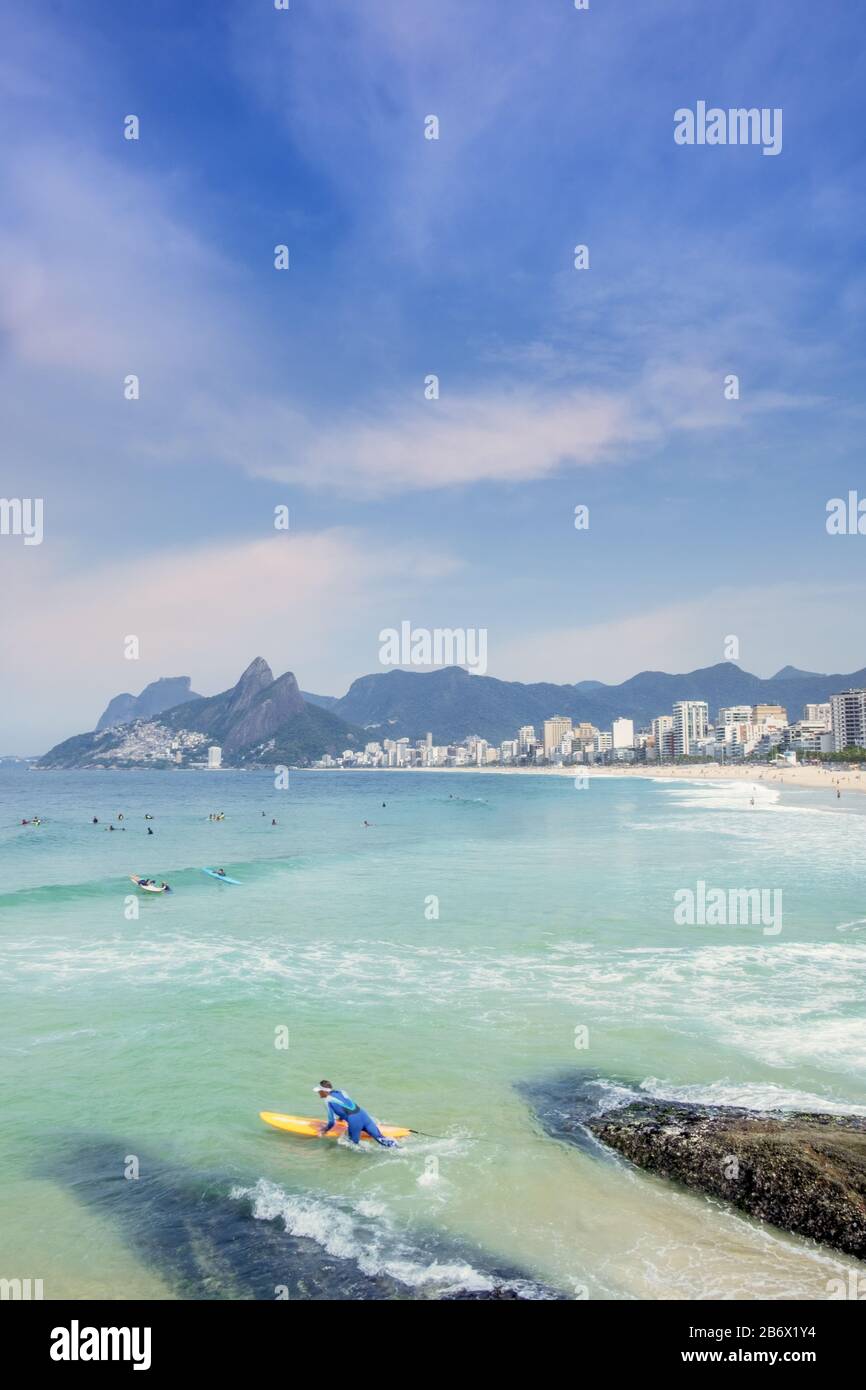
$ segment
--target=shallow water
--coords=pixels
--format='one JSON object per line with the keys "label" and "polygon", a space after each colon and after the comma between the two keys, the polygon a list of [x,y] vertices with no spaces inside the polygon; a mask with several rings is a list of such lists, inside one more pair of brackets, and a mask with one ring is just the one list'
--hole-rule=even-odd
{"label": "shallow water", "polygon": [[[293,1297],[400,1297],[491,1286],[504,1270],[570,1296],[629,1298],[819,1298],[850,1262],[592,1152],[563,1146],[546,1135],[536,1115],[564,1072],[593,1069],[613,1099],[635,1086],[667,1098],[865,1112],[866,805],[758,786],[596,779],[579,791],[569,778],[450,773],[295,773],[284,792],[265,773],[0,773],[0,775],[0,1055],[6,1086],[0,1143],[2,1276],[43,1278],[47,1297],[265,1296],[283,1281]],[[311,1087],[324,1074],[379,1116],[440,1137],[411,1139],[399,1154],[291,1139],[260,1124],[259,1109],[319,1112]],[[676,926],[672,894],[701,880],[711,886],[781,888],[784,928]],[[169,879],[172,896],[136,894],[129,872]],[[200,872],[202,865],[224,866],[243,886],[220,885]],[[149,1183],[123,1181],[132,1157]],[[126,830],[110,834],[103,826],[122,809]],[[277,1279],[283,1252],[296,1278]],[[38,812],[40,829],[16,824]]]}

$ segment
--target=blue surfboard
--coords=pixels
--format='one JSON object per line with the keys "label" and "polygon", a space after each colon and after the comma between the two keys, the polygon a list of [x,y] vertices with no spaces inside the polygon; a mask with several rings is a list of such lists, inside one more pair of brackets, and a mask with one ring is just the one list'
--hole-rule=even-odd
{"label": "blue surfboard", "polygon": [[235,879],[224,874],[220,874],[214,868],[205,867],[201,871],[221,882],[240,886],[241,881]]}

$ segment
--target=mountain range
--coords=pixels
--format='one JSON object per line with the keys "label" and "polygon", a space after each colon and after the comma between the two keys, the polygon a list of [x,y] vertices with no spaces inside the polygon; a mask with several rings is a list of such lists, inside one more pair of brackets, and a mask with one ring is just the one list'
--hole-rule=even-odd
{"label": "mountain range", "polygon": [[[587,679],[574,684],[522,683],[474,675],[457,666],[422,673],[397,669],[356,679],[342,698],[301,692],[291,671],[275,679],[269,665],[260,657],[252,662],[234,687],[210,698],[193,694],[188,677],[166,678],[151,684],[137,697],[122,695],[111,701],[94,732],[79,735],[56,746],[39,761],[42,767],[117,765],[117,750],[134,730],[147,722],[170,737],[198,732],[223,748],[224,762],[236,766],[299,764],[385,738],[422,739],[429,730],[437,744],[456,742],[473,733],[495,743],[514,736],[521,725],[539,725],[555,713],[609,728],[614,717],[632,718],[638,727],[671,710],[676,699],[706,700],[713,719],[719,707],[729,705],[782,704],[792,720],[800,716],[804,704],[829,700],[831,693],[866,685],[866,668],[849,674],[811,673],[787,665],[769,679],[758,678],[728,661],[682,674],[644,671],[617,685]],[[181,700],[169,708],[154,710],[169,689],[180,690]],[[136,709],[131,722],[115,722],[124,708]]]}
{"label": "mountain range", "polygon": [[625,716],[641,727],[658,715],[669,714],[675,701],[684,699],[707,700],[713,720],[719,707],[740,704],[782,704],[796,719],[805,703],[825,701],[837,691],[866,685],[866,668],[850,674],[812,674],[787,665],[769,679],[759,678],[726,661],[716,665],[680,674],[644,671],[615,686],[588,679],[571,685],[547,683],[526,684],[471,674],[456,666],[424,673],[398,669],[357,679],[342,698],[322,697],[307,692],[303,698],[368,731],[368,737],[421,738],[429,730],[437,743],[453,742],[473,733],[496,743],[514,736],[521,725],[532,724],[538,728],[544,719],[559,714],[609,729],[612,719]]}

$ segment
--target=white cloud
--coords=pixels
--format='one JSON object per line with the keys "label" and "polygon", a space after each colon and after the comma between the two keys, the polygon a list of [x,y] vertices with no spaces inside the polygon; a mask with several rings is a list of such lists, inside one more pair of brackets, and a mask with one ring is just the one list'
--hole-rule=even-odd
{"label": "white cloud", "polygon": [[599,393],[567,392],[537,396],[492,390],[472,396],[449,396],[400,411],[390,408],[317,428],[297,410],[265,401],[245,404],[244,408],[227,410],[200,401],[195,435],[208,437],[211,452],[255,475],[311,487],[333,487],[351,493],[383,494],[392,492],[444,488],[485,481],[515,482],[547,477],[564,464],[591,465],[611,456],[612,449],[635,442],[647,433],[625,400]]}

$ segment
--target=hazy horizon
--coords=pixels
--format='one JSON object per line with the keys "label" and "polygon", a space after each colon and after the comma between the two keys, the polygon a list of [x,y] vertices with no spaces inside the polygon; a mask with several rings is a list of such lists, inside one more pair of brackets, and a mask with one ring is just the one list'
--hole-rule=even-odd
{"label": "hazy horizon", "polygon": [[[114,692],[106,698],[92,724],[60,733],[38,751],[0,747],[0,757],[8,756],[31,757],[40,756],[55,744],[96,727],[97,722],[107,708],[110,701],[120,695],[127,694],[138,697],[150,682],[145,682],[141,688]],[[654,668],[645,668],[631,673],[627,680],[647,674],[661,674],[675,677],[679,675],[686,677],[699,670],[710,669],[714,666],[730,664],[748,675],[755,676],[762,680],[771,680],[793,663],[787,663],[779,668],[764,675],[757,671],[746,669],[741,663],[733,662],[711,663],[709,667],[696,667],[681,671],[658,671]],[[275,679],[288,672],[275,668],[261,653],[239,668],[236,677],[225,686],[212,690],[198,690],[194,677],[189,677],[192,690],[200,697],[208,698],[230,689],[253,661],[262,659],[267,662]],[[304,694],[339,699],[345,696],[354,681],[370,675],[387,674],[382,668],[378,670],[358,673],[345,688],[337,692],[331,691],[313,690],[299,678],[297,672],[292,671],[298,681],[299,687]],[[564,686],[579,684],[583,680],[596,680],[592,677],[583,677],[575,681],[550,682],[541,674],[536,677],[519,683],[530,685],[540,683],[558,684]],[[849,672],[821,672],[796,668],[803,671],[805,676],[824,677],[838,675],[846,677],[857,673],[853,670]],[[410,672],[414,674],[430,674],[439,668],[423,668],[400,666],[392,669]],[[164,673],[153,680],[187,678],[189,672]],[[492,679],[504,679],[491,670],[483,673]],[[618,686],[624,682],[599,682],[604,687]],[[481,674],[467,668],[463,668],[471,675]],[[665,714],[667,710],[660,709],[658,714]],[[154,719],[160,718],[155,714]]]}

